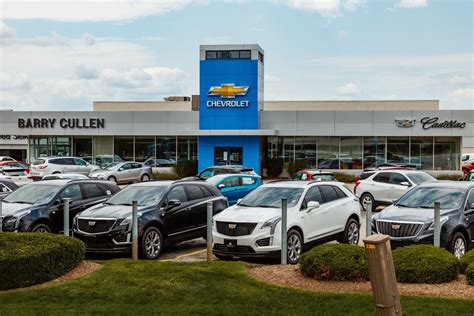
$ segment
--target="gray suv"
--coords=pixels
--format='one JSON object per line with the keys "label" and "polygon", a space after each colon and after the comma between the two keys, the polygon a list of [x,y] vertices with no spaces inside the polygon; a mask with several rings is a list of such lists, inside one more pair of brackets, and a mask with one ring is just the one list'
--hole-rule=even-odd
{"label": "gray suv", "polygon": [[136,162],[116,162],[110,164],[106,166],[101,169],[94,170],[89,176],[90,178],[97,179],[102,179],[110,181],[117,183],[122,183],[139,182],[148,181],[151,179],[152,171],[151,167],[145,166],[144,164]]}
{"label": "gray suv", "polygon": [[37,159],[30,165],[30,177],[40,179],[44,176],[52,174],[69,173],[73,173],[82,174],[88,176],[91,171],[100,167],[92,165],[80,158],[74,157],[42,157]]}

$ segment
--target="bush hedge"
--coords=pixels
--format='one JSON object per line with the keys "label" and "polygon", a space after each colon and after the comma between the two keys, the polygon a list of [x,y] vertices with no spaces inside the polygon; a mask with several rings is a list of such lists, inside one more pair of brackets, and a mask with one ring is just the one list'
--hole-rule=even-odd
{"label": "bush hedge", "polygon": [[304,275],[321,280],[337,280],[360,281],[369,279],[368,270],[368,266],[366,261],[364,248],[358,246],[345,244],[325,244],[315,247],[301,256],[299,261],[300,265],[300,270]]}
{"label": "bush hedge", "polygon": [[283,169],[283,159],[279,158],[270,158],[266,159],[264,164],[267,171],[268,177],[277,177],[282,173]]}
{"label": "bush hedge", "polygon": [[198,161],[196,160],[185,160],[183,161],[178,161],[176,165],[173,166],[173,171],[181,178],[185,177],[194,176],[198,173]]}
{"label": "bush hedge", "polygon": [[457,181],[462,178],[463,178],[463,176],[459,174],[441,174],[435,177],[437,178],[435,179],[440,180],[444,180]]}
{"label": "bush hedge", "polygon": [[393,256],[397,279],[399,282],[412,283],[441,283],[448,282],[455,279],[459,272],[459,262],[454,255],[446,250],[430,245],[411,245],[404,247],[398,248],[393,251]]}
{"label": "bush hedge", "polygon": [[474,262],[473,262],[466,268],[465,272],[467,283],[474,286]]}
{"label": "bush hedge", "polygon": [[306,161],[290,161],[287,166],[287,170],[290,176],[291,177],[292,177],[298,172],[302,170],[307,168],[308,166]]}
{"label": "bush hedge", "polygon": [[460,262],[460,269],[461,273],[464,273],[467,267],[472,263],[474,263],[474,250],[470,250],[472,251],[467,252],[461,257]]}
{"label": "bush hedge", "polygon": [[0,233],[0,273],[1,279],[0,286],[0,290],[24,287],[48,281],[56,278],[68,272],[78,265],[84,259],[85,249],[84,244],[79,240],[61,235],[33,233]]}
{"label": "bush hedge", "polygon": [[340,172],[336,172],[335,175],[336,180],[341,182],[350,183],[354,183],[357,179],[357,177],[353,175]]}
{"label": "bush hedge", "polygon": [[155,180],[177,180],[181,178],[175,173],[167,172],[166,172],[154,172],[152,175],[152,179]]}

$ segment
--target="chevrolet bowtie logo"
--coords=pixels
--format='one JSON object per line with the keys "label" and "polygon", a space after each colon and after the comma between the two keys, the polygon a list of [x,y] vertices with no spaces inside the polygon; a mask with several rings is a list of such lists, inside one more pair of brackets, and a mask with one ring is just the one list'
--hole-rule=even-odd
{"label": "chevrolet bowtie logo", "polygon": [[222,98],[235,98],[235,96],[241,96],[246,95],[247,92],[249,88],[248,86],[235,86],[235,84],[221,84],[221,86],[214,86],[209,89],[208,95],[211,96],[219,96]]}

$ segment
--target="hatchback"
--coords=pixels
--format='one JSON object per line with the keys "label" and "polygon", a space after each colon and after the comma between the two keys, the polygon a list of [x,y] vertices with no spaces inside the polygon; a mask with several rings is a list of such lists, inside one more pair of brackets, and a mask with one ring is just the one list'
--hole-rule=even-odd
{"label": "hatchback", "polygon": [[250,192],[258,187],[263,183],[261,178],[259,176],[239,174],[225,174],[223,175],[217,175],[207,179],[206,181],[217,187],[219,189],[223,196],[227,197],[230,206],[238,202],[237,201],[245,196]]}
{"label": "hatchback", "polygon": [[151,167],[147,167],[141,163],[135,162],[116,162],[112,163],[101,169],[97,169],[90,173],[89,178],[103,179],[117,183],[128,183],[133,182],[148,181],[151,179],[152,171]]}

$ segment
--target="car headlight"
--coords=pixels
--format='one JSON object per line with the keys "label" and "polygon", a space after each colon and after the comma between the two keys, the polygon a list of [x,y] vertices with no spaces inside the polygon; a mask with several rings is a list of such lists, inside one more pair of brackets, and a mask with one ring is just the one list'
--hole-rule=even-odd
{"label": "car headlight", "polygon": [[[444,223],[445,223],[449,220],[449,216],[441,216],[440,219],[440,227],[442,227]],[[429,227],[428,230],[434,229],[434,220]]]}
{"label": "car headlight", "polygon": [[272,218],[267,221],[262,225],[261,229],[268,228],[270,228],[270,234],[273,235],[277,224],[281,221],[281,217],[279,216],[275,216],[277,217]]}
{"label": "car headlight", "polygon": [[13,225],[17,226],[20,219],[29,214],[31,212],[29,211],[25,211],[23,212],[22,212],[13,216],[7,217],[4,219],[3,223],[7,226]]}
{"label": "car headlight", "polygon": [[131,225],[132,221],[132,218],[130,217],[126,217],[128,218],[123,219],[118,226],[121,229],[127,230],[129,225]]}

